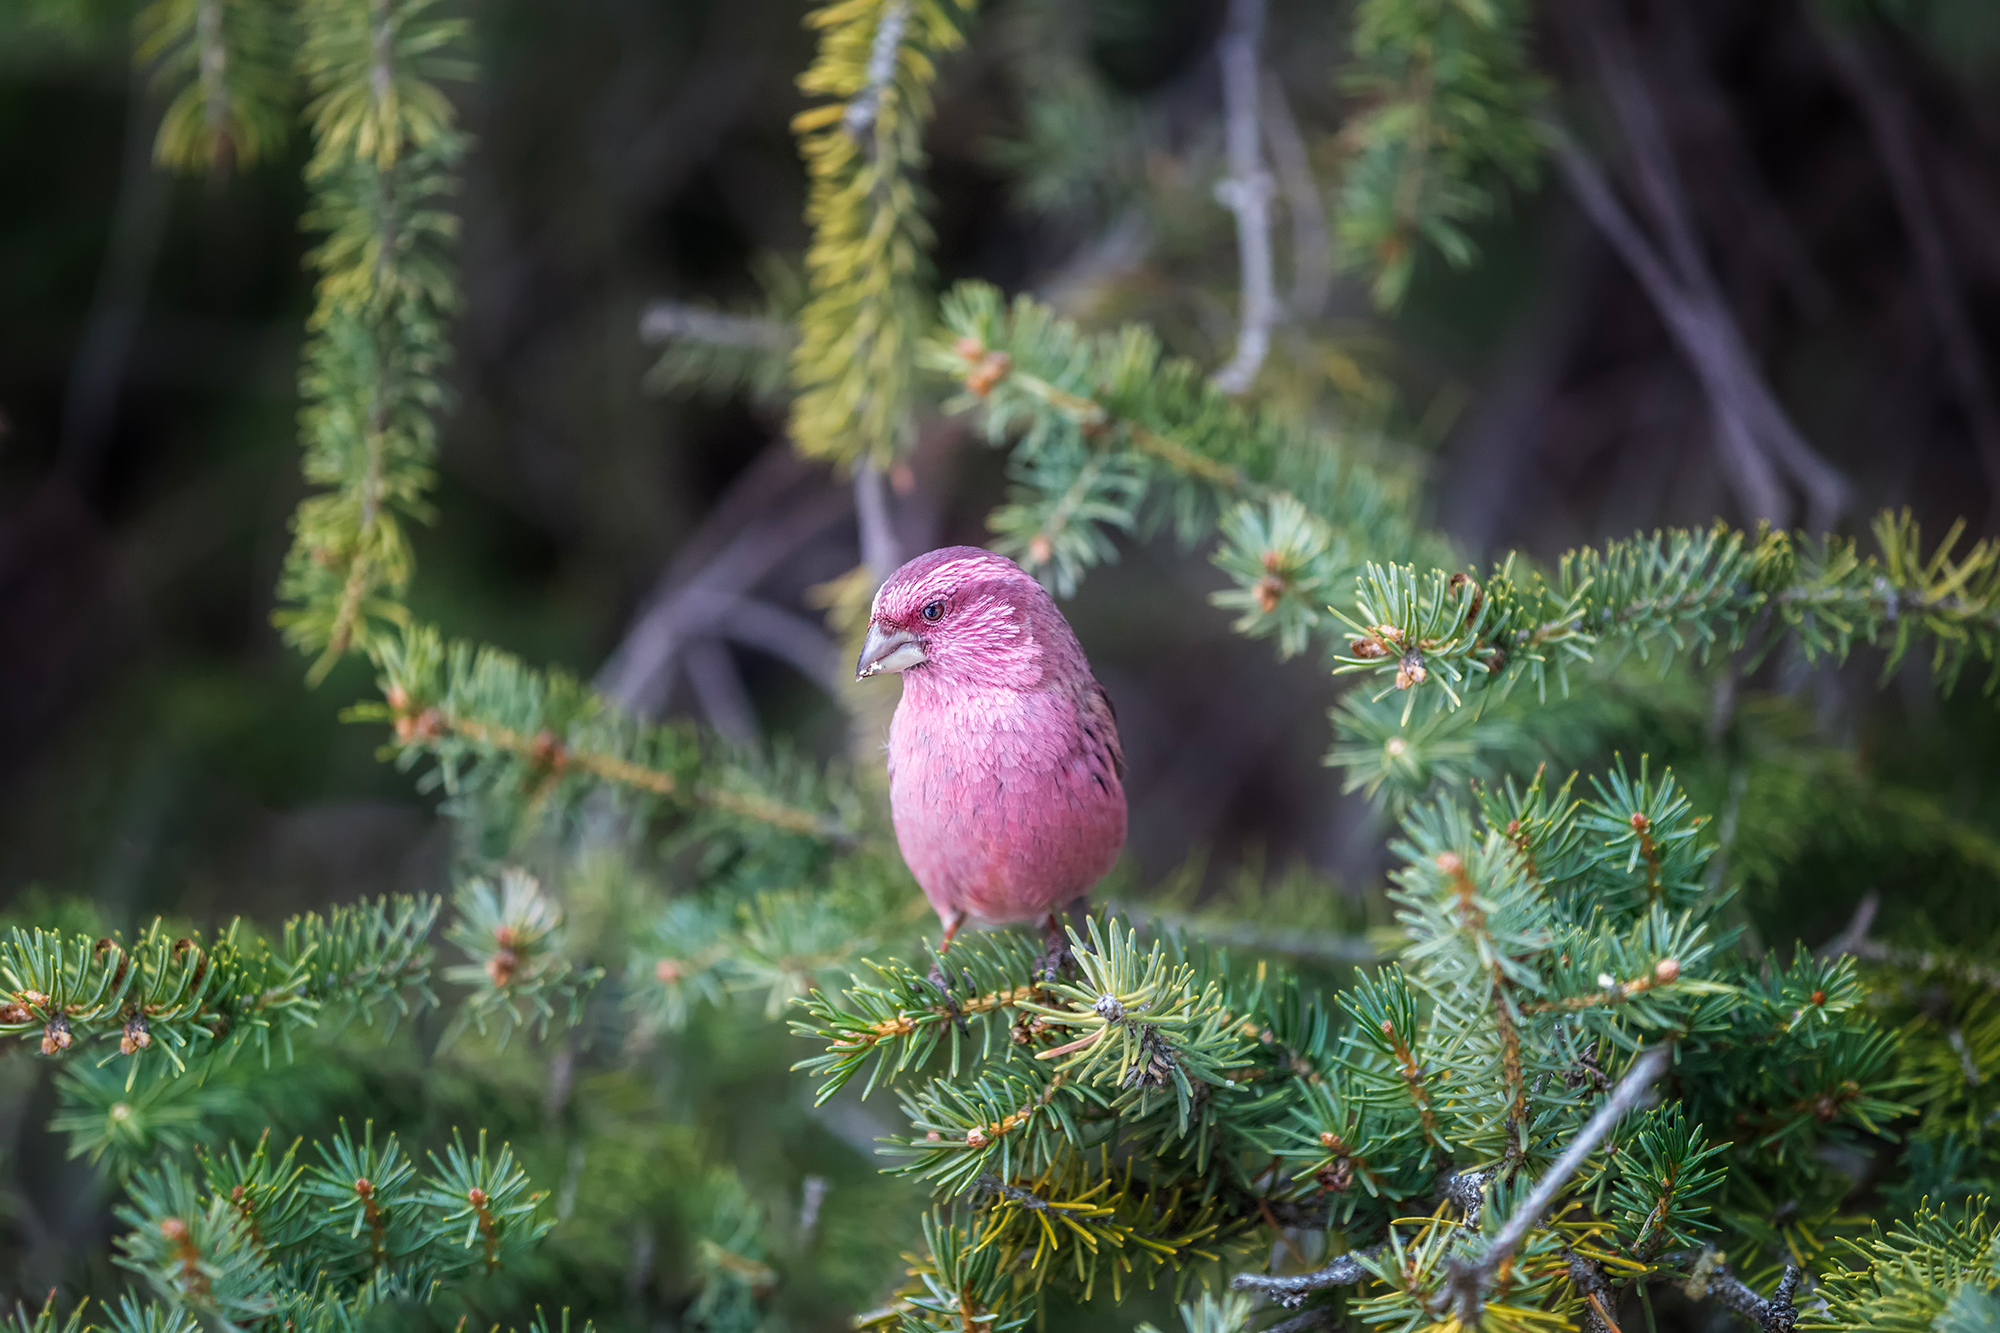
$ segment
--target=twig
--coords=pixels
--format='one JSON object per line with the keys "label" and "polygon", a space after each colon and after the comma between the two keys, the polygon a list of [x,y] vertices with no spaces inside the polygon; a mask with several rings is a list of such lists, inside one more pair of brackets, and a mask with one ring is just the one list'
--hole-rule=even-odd
{"label": "twig", "polygon": [[1733,410],[1760,445],[1807,493],[1810,524],[1818,531],[1830,527],[1844,505],[1845,485],[1837,473],[1810,448],[1765,384],[1720,289],[1708,269],[1669,142],[1640,69],[1619,6],[1590,6],[1580,11],[1591,18],[1590,30],[1605,84],[1638,167],[1639,177],[1687,292],[1696,297],[1710,327],[1709,340],[1733,384]]}
{"label": "twig", "polygon": [[1612,1313],[1616,1305],[1616,1298],[1601,1264],[1577,1254],[1574,1250],[1565,1250],[1567,1264],[1572,1279],[1585,1294],[1592,1311],[1586,1319],[1586,1333],[1622,1333]]}
{"label": "twig", "polygon": [[902,564],[901,545],[895,526],[885,477],[872,461],[864,456],[854,467],[854,497],[862,559],[878,586]]}
{"label": "twig", "polygon": [[737,315],[680,302],[657,299],[643,308],[639,325],[639,336],[646,344],[656,344],[679,338],[720,346],[770,350],[774,352],[788,351],[797,341],[797,331],[789,324],[766,317]]}
{"label": "twig", "polygon": [[1310,1273],[1287,1276],[1240,1273],[1231,1279],[1232,1290],[1257,1292],[1288,1308],[1296,1308],[1310,1295],[1321,1290],[1358,1283],[1370,1275],[1363,1261],[1380,1252],[1383,1246],[1379,1245],[1335,1258],[1323,1267]]}
{"label": "twig", "polygon": [[1329,232],[1319,186],[1314,176],[1307,147],[1280,82],[1274,76],[1263,79],[1263,126],[1292,228],[1292,283],[1289,302],[1290,313],[1294,319],[1311,319],[1322,313],[1330,293],[1332,274]]}
{"label": "twig", "polygon": [[1776,1289],[1769,1299],[1764,1298],[1718,1265],[1709,1272],[1703,1294],[1714,1297],[1730,1308],[1752,1319],[1767,1333],[1791,1333],[1800,1314],[1792,1301],[1805,1274],[1802,1268],[1788,1264]]}
{"label": "twig", "polygon": [[[624,638],[596,675],[597,688],[632,711],[645,715],[658,708],[675,659],[684,643],[713,626],[718,613],[733,608],[743,595],[795,551],[846,515],[853,500],[845,489],[820,489],[824,474],[798,463],[781,443],[741,477],[655,586]],[[771,616],[754,613],[741,632],[760,634],[755,645],[792,660],[803,639],[795,632],[777,634]],[[807,481],[815,482],[811,490],[799,493]]]}
{"label": "twig", "polygon": [[752,746],[760,739],[761,730],[753,704],[727,648],[712,639],[703,639],[687,645],[681,652],[687,674],[705,716],[718,734],[739,745]]}
{"label": "twig", "polygon": [[1617,1087],[1515,1211],[1477,1264],[1463,1265],[1454,1271],[1451,1280],[1461,1320],[1468,1326],[1477,1326],[1486,1288],[1500,1265],[1513,1254],[1581,1165],[1666,1071],[1672,1057],[1671,1045],[1653,1047],[1638,1057]]}
{"label": "twig", "polygon": [[1231,0],[1227,24],[1218,52],[1222,70],[1226,150],[1230,176],[1217,183],[1216,197],[1235,214],[1241,275],[1240,326],[1237,346],[1231,361],[1215,373],[1211,380],[1219,390],[1232,395],[1244,394],[1253,383],[1268,353],[1271,327],[1278,318],[1270,229],[1271,179],[1263,168],[1259,137],[1259,47],[1264,22],[1265,0]]}
{"label": "twig", "polygon": [[1811,11],[1832,65],[1861,112],[1886,175],[1917,263],[1922,289],[1946,352],[1946,359],[1989,486],[1989,504],[2000,514],[2000,410],[1984,368],[1984,359],[1965,304],[1963,289],[1944,239],[1944,231],[1920,167],[1918,147],[1907,104],[1893,83],[1882,76],[1864,45],[1834,25],[1817,5]]}
{"label": "twig", "polygon": [[897,59],[911,13],[911,0],[891,0],[880,19],[872,40],[863,89],[848,105],[842,116],[843,127],[852,138],[861,139],[873,128],[879,113],[882,100],[895,74]]}
{"label": "twig", "polygon": [[1880,894],[1873,889],[1864,894],[1848,924],[1839,934],[1815,951],[1819,958],[1833,958],[1848,954],[1858,954],[1869,945],[1868,935],[1880,906]]}

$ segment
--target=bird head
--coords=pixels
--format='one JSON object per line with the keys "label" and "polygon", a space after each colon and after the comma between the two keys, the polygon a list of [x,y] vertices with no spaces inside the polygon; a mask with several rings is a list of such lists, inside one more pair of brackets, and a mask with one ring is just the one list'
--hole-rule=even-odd
{"label": "bird head", "polygon": [[873,603],[866,639],[857,666],[857,680],[889,671],[944,684],[1033,686],[1040,680],[1050,654],[1081,657],[1073,636],[1046,590],[1012,560],[979,548],[960,546],[931,551],[904,564],[882,585]]}

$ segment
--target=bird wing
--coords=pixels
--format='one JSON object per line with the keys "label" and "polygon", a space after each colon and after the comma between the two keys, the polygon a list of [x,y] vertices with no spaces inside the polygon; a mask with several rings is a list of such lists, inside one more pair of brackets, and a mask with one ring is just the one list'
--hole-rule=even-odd
{"label": "bird wing", "polygon": [[1094,677],[1090,677],[1079,701],[1078,718],[1086,746],[1100,760],[1106,763],[1122,784],[1125,772],[1122,744],[1118,731],[1115,710],[1108,694]]}

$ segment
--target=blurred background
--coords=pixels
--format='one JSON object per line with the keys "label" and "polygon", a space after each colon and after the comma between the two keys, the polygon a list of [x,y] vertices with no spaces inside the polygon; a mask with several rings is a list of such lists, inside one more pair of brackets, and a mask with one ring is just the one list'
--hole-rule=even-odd
{"label": "blurred background", "polygon": [[[1545,562],[1569,547],[1664,524],[1820,522],[1857,534],[1879,508],[1909,506],[1932,534],[2000,535],[2000,9],[1983,0],[1907,0],[1877,9],[1721,0],[1540,6],[1531,53],[1560,109],[1626,196],[1697,248],[1756,368],[1839,488],[1830,506],[1803,487],[1774,515],[1732,467],[1704,388],[1658,303],[1552,166],[1475,228],[1476,264],[1421,258],[1402,303],[1383,313],[1329,238],[1355,92],[1337,79],[1352,33],[1346,6],[1271,0],[1264,57],[1280,98],[1270,134],[1287,311],[1258,392],[1345,432],[1419,487],[1421,512],[1479,561],[1516,549]],[[452,837],[406,775],[376,761],[379,730],[340,720],[368,679],[352,661],[315,689],[271,627],[272,591],[299,496],[295,374],[310,285],[302,264],[303,134],[273,163],[187,180],[151,167],[160,103],[134,63],[129,9],[110,0],[14,4],[0,10],[0,899],[17,921],[78,895],[110,926],[167,914],[265,919],[370,892],[446,888]],[[419,532],[415,610],[453,631],[601,681],[640,708],[837,755],[847,736],[811,591],[860,559],[849,482],[787,451],[782,396],[766,384],[676,387],[651,338],[691,304],[786,315],[795,296],[805,182],[789,126],[813,40],[782,0],[471,0],[479,76],[457,90],[471,148],[459,207],[463,294],[434,525]],[[928,175],[941,281],[971,276],[1038,294],[1092,328],[1144,318],[1201,365],[1222,365],[1236,341],[1236,232],[1213,191],[1222,167],[1219,0],[994,0],[941,76]],[[1869,887],[1946,930],[1994,928],[2000,824],[2000,724],[1972,681],[1940,701],[1916,662],[1879,690],[1880,657],[1861,654],[1841,670],[1778,657],[1745,682],[1629,663],[1537,746],[1579,765],[1634,744],[1682,764],[1706,809],[1765,798],[1789,834],[1741,872],[1758,930],[1827,938]],[[1337,690],[1321,664],[1239,638],[1205,598],[1226,579],[1165,536],[1131,542],[1065,606],[1120,712],[1133,812],[1128,885],[1212,881],[1242,865],[1310,867],[1361,899],[1379,887],[1388,817],[1323,762]],[[941,411],[926,414],[912,471],[891,479],[904,547],[989,540],[984,517],[1007,493],[1002,457]],[[687,609],[691,585],[753,599],[773,615],[728,636]],[[1912,802],[1900,833],[1830,805],[1863,780]],[[1636,89],[1668,149],[1671,181],[1619,134]],[[1707,760],[1755,753],[1760,735],[1803,745],[1781,774]]]}

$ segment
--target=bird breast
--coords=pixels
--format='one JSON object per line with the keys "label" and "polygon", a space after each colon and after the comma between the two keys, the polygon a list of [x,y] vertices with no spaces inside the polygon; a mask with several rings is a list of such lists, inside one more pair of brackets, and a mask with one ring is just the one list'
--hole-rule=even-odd
{"label": "bird breast", "polygon": [[892,809],[899,844],[914,875],[940,913],[965,911],[990,922],[1033,920],[1086,891],[1109,869],[1124,841],[1126,812],[1114,731],[1090,681],[1088,699],[1063,689],[930,691],[919,701],[906,692],[892,723],[889,748]]}

